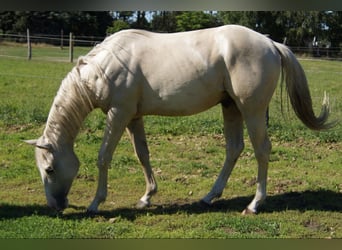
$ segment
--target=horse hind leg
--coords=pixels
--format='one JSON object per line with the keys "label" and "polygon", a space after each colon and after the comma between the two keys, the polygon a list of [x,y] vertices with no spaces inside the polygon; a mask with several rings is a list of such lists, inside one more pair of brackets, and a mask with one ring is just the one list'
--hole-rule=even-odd
{"label": "horse hind leg", "polygon": [[142,166],[143,171],[145,179],[146,186],[146,190],[144,195],[140,199],[137,204],[137,208],[143,208],[150,205],[150,200],[153,194],[157,193],[157,186],[150,163],[149,154],[144,127],[143,121],[142,117],[131,121],[127,127],[127,131],[129,134],[136,154]]}
{"label": "horse hind leg", "polygon": [[265,120],[265,112],[250,112],[252,113],[245,118],[248,131],[250,138],[252,144],[254,149],[255,155],[258,165],[257,184],[256,193],[252,201],[242,213],[243,214],[255,214],[259,205],[263,203],[266,197],[267,172],[268,170],[269,155],[271,150],[271,143],[268,137],[267,132]]}
{"label": "horse hind leg", "polygon": [[240,112],[234,102],[230,102],[226,105],[222,103],[222,109],[224,121],[224,132],[226,143],[226,158],[222,169],[214,185],[211,190],[201,201],[207,204],[211,204],[212,200],[221,196],[224,189],[237,160],[241,153],[244,147],[243,134],[243,120]]}

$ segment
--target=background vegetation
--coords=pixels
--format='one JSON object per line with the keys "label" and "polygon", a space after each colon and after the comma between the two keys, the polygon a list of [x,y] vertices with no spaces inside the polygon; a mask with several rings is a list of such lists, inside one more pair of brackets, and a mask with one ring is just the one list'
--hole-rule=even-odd
{"label": "background vegetation", "polygon": [[161,32],[169,32],[184,31],[219,26],[225,24],[240,24],[251,28],[259,32],[270,35],[273,40],[283,42],[286,36],[288,45],[295,47],[312,45],[314,36],[321,46],[328,46],[332,48],[341,46],[342,36],[342,11],[236,11],[232,12],[220,11],[198,11],[194,12],[174,11],[134,11],[80,12],[29,12],[13,11],[11,12],[0,12],[0,33],[21,33],[26,34],[26,29],[29,28],[32,34],[46,34],[59,35],[63,29],[65,35],[71,32],[78,36],[95,36],[103,37],[107,34],[116,32],[122,29],[131,28],[137,28]]}

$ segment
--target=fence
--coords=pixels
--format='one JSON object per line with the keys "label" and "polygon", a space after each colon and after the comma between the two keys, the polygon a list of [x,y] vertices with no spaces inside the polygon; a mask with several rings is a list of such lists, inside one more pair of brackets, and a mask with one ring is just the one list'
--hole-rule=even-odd
{"label": "fence", "polygon": [[[58,61],[66,61],[73,62],[73,59],[85,54],[95,45],[103,41],[105,37],[85,36],[76,36],[72,33],[66,34],[52,35],[38,34],[30,35],[29,31],[25,34],[0,34],[0,57],[14,57],[25,58],[29,60],[34,59]],[[318,57],[337,60],[342,60],[342,47],[334,47],[323,45],[318,46],[296,47],[292,47],[289,45],[292,51],[298,55],[309,57]]]}
{"label": "fence", "polygon": [[[47,35],[39,34],[31,35],[28,29],[26,34],[0,34],[0,56],[5,57],[9,57],[26,58],[31,61],[32,57],[36,58],[55,61],[66,61],[73,62],[74,57],[80,55],[84,54],[90,50],[93,46],[102,41],[105,37],[76,36],[72,33],[65,35],[62,31],[60,35]],[[75,50],[75,46],[77,46],[76,52]]]}
{"label": "fence", "polygon": [[342,60],[342,48],[340,47],[319,46],[299,47],[291,47],[290,45],[291,51],[298,55],[303,55],[315,57],[321,57],[325,58],[330,59]]}

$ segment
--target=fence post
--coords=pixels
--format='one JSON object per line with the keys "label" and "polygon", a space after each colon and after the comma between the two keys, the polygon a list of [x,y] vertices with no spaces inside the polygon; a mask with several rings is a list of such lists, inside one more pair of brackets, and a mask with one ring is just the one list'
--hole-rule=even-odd
{"label": "fence post", "polygon": [[60,45],[62,51],[63,49],[63,44],[64,46],[63,42],[64,44],[63,38],[64,40],[64,32],[62,28],[61,31],[61,44]]}
{"label": "fence post", "polygon": [[69,60],[72,64],[73,60],[73,34],[74,33],[70,32],[69,39]]}
{"label": "fence post", "polygon": [[29,60],[31,60],[32,54],[32,49],[30,39],[30,33],[28,28],[27,31],[27,49],[28,47],[27,58]]}

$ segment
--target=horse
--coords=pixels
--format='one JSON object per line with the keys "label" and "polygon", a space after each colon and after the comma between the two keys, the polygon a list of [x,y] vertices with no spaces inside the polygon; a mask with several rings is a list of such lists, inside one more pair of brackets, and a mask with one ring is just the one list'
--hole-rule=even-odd
{"label": "horse", "polygon": [[279,81],[286,84],[286,91],[296,115],[309,128],[315,130],[324,130],[333,126],[328,120],[330,112],[328,98],[324,98],[320,115],[315,115],[306,76],[300,64],[288,47],[246,27],[235,25],[225,25],[220,27],[184,32],[162,34],[140,30],[131,29],[118,32],[106,38],[86,55],[79,58],[76,64],[63,80],[50,109],[43,135],[37,139],[25,141],[35,147],[35,158],[42,179],[48,206],[62,212],[68,205],[67,195],[78,172],[80,163],[74,152],[74,141],[86,116],[94,109],[99,108],[107,115],[103,139],[98,155],[97,167],[99,172],[96,195],[86,211],[97,214],[99,204],[105,201],[107,194],[108,169],[115,149],[123,133],[127,130],[133,145],[135,153],[141,164],[146,182],[145,194],[139,200],[137,206],[143,208],[151,204],[151,198],[157,191],[157,183],[150,164],[149,153],[144,127],[143,116],[148,115],[175,116],[188,116],[207,110],[217,104],[221,104],[224,123],[224,133],[226,144],[226,157],[222,168],[210,192],[200,201],[204,204],[212,204],[213,199],[221,196],[236,162],[244,148],[243,131],[243,123],[245,122],[254,151],[258,167],[255,196],[241,214],[255,214],[266,197],[267,172],[271,145],[267,132],[265,114],[272,96]]}

